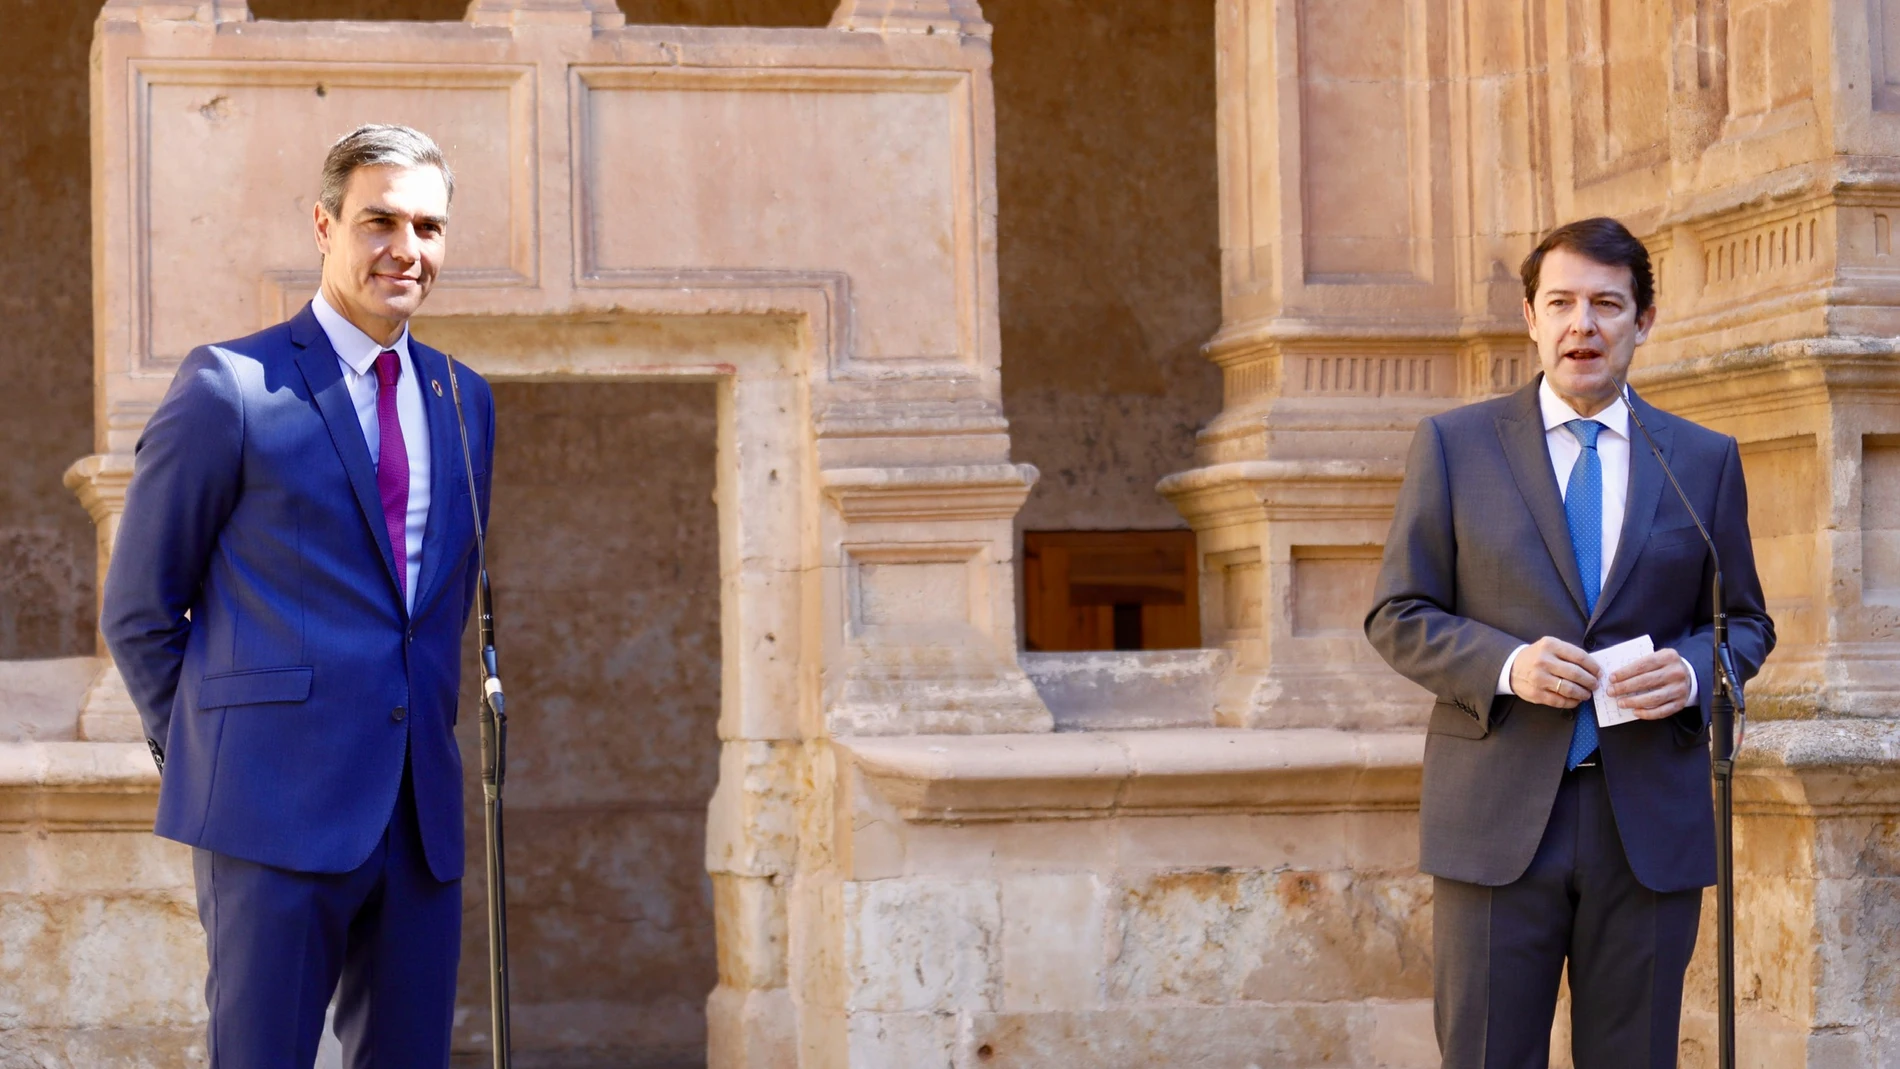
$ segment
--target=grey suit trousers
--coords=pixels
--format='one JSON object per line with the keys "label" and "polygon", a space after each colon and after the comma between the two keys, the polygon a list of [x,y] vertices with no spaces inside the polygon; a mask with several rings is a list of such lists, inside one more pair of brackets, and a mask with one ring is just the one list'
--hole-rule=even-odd
{"label": "grey suit trousers", "polygon": [[1634,876],[1619,837],[1601,767],[1588,767],[1565,773],[1544,835],[1528,870],[1517,880],[1496,888],[1435,877],[1434,930],[1437,1035],[1445,1069],[1544,1069],[1549,1065],[1550,1037],[1560,979],[1568,958],[1573,1022],[1572,1050],[1576,1069],[1669,1069],[1676,1066],[1682,985],[1696,939],[1702,895],[1700,888],[1659,894],[1643,886]]}

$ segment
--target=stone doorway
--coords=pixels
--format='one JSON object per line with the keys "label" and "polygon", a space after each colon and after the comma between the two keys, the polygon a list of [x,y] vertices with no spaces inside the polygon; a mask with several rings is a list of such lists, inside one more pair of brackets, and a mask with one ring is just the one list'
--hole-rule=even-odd
{"label": "stone doorway", "polygon": [[[513,703],[507,819],[515,1050],[523,1067],[683,1069],[705,1065],[707,998],[716,982],[711,888],[704,864],[706,812],[718,775],[719,647],[718,521],[714,499],[716,434],[715,389],[706,383],[496,382],[498,435],[490,550],[501,653]],[[466,911],[457,1048],[478,1063],[487,1057],[485,888],[473,878],[465,883]],[[482,850],[472,661],[466,668],[462,744],[468,764],[469,872],[481,872]]]}

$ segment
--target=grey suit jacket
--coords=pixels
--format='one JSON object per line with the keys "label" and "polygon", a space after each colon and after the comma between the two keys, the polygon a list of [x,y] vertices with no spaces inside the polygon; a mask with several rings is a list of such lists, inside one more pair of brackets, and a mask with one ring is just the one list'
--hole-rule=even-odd
{"label": "grey suit jacket", "polygon": [[[1626,854],[1639,881],[1659,893],[1711,885],[1716,871],[1707,730],[1712,684],[1712,558],[1634,424],[1628,502],[1619,548],[1593,614],[1588,614],[1537,400],[1540,378],[1512,395],[1462,407],[1422,421],[1414,439],[1365,632],[1389,665],[1438,696],[1429,721],[1421,804],[1421,871],[1491,887],[1512,882],[1525,872],[1542,836],[1563,773],[1575,713],[1494,693],[1503,664],[1515,646],[1549,635],[1594,651],[1644,634],[1684,656],[1697,673],[1698,704],[1662,721],[1639,721],[1602,730],[1603,769]],[[1733,651],[1745,678],[1753,676],[1775,643],[1755,569],[1740,454],[1734,440],[1631,398],[1719,546]]]}

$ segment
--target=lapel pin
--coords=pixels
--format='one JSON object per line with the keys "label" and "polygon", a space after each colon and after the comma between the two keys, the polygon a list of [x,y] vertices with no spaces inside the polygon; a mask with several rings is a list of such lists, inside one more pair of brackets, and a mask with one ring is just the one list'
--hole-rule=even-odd
{"label": "lapel pin", "polygon": [[431,379],[431,386],[436,396],[441,397],[443,396],[443,390],[439,380]]}

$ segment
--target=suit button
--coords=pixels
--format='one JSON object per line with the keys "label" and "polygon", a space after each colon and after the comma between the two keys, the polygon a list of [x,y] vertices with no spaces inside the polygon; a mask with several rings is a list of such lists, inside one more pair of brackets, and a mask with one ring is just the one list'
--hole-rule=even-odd
{"label": "suit button", "polygon": [[406,719],[407,712],[405,707],[401,706],[397,706],[392,710],[391,717],[393,721],[400,722]]}
{"label": "suit button", "polygon": [[413,643],[415,639],[415,634],[413,630],[410,630],[407,634],[407,641]]}

